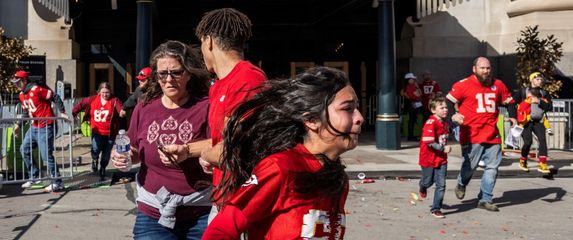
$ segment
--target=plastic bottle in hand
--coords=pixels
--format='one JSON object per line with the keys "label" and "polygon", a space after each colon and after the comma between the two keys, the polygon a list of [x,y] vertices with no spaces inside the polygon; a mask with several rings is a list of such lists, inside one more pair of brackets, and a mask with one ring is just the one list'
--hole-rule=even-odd
{"label": "plastic bottle in hand", "polygon": [[120,129],[115,141],[116,152],[119,154],[125,155],[127,159],[127,166],[124,168],[119,170],[125,172],[130,171],[130,170],[132,166],[132,162],[130,156],[130,151],[131,147],[130,144],[130,140],[126,133],[124,129]]}

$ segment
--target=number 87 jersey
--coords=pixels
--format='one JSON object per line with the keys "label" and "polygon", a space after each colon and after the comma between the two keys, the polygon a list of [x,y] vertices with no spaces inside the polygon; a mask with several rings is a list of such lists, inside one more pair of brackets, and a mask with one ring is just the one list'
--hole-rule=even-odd
{"label": "number 87 jersey", "polygon": [[455,83],[446,97],[451,101],[458,104],[458,112],[464,116],[463,124],[460,127],[460,144],[477,144],[481,143],[494,144],[500,144],[501,140],[497,126],[499,112],[498,107],[513,102],[511,94],[505,85],[500,80],[494,79],[493,83],[489,86],[483,86],[476,77],[475,74],[471,76]]}

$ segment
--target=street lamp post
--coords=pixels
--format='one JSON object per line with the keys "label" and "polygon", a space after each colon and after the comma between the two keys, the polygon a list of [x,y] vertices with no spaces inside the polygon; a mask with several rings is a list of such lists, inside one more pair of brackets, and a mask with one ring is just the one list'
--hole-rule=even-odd
{"label": "street lamp post", "polygon": [[381,149],[396,150],[400,148],[399,116],[397,112],[396,89],[396,75],[395,71],[396,67],[395,58],[395,38],[394,15],[394,0],[378,0],[378,53],[379,59],[378,63],[379,73],[378,106],[376,120],[376,148]]}

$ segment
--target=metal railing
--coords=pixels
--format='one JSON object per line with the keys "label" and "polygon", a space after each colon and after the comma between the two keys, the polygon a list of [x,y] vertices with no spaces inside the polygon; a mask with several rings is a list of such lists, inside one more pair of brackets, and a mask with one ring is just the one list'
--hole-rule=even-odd
{"label": "metal railing", "polygon": [[453,7],[462,3],[468,0],[417,0],[417,18],[420,19],[427,16],[435,13],[439,10],[443,8],[447,9],[448,8]]}
{"label": "metal railing", "polygon": [[[42,181],[60,179],[72,178],[74,174],[73,150],[73,133],[74,125],[73,121],[60,117],[49,117],[47,118],[4,118],[0,119],[0,128],[2,128],[2,137],[5,143],[2,149],[0,163],[0,172],[4,177],[3,183],[20,183],[30,181]],[[18,123],[22,126],[18,129],[15,127]],[[38,169],[37,174],[34,168]]]}
{"label": "metal railing", "polygon": [[[15,183],[24,182],[29,180],[24,161],[23,161],[20,147],[26,132],[30,127],[30,121],[51,120],[55,121],[53,132],[53,144],[55,164],[61,172],[57,178],[69,178],[73,177],[75,169],[73,154],[73,145],[76,139],[74,134],[77,130],[77,126],[72,122],[60,117],[46,118],[21,118],[22,111],[19,103],[1,105],[0,115],[0,182],[7,183]],[[37,166],[42,166],[40,173],[36,180],[45,180],[52,179],[47,170],[48,164],[42,160],[41,154],[47,154],[46,149],[42,153],[37,146],[30,146],[32,150],[32,159]],[[63,101],[67,113],[71,118],[71,111],[77,99],[67,99]],[[23,122],[22,126],[27,126],[21,128],[17,138],[14,134],[14,124],[17,122]],[[55,115],[59,117],[59,112],[54,108]],[[41,134],[39,129],[37,134]],[[42,139],[47,141],[49,139]]]}

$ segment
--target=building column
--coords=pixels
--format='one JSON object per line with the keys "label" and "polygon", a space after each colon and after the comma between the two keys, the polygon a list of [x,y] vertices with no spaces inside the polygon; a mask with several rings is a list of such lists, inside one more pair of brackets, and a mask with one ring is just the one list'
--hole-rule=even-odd
{"label": "building column", "polygon": [[394,0],[379,0],[378,11],[378,53],[379,59],[378,63],[379,73],[378,105],[375,130],[376,145],[377,149],[397,150],[400,148],[400,119],[397,111],[396,82],[395,41],[394,12]]}
{"label": "building column", "polygon": [[153,1],[151,0],[137,0],[137,18],[136,41],[136,71],[139,71],[143,68],[149,65],[149,59],[151,50],[152,34],[151,36],[152,30],[151,14]]}

